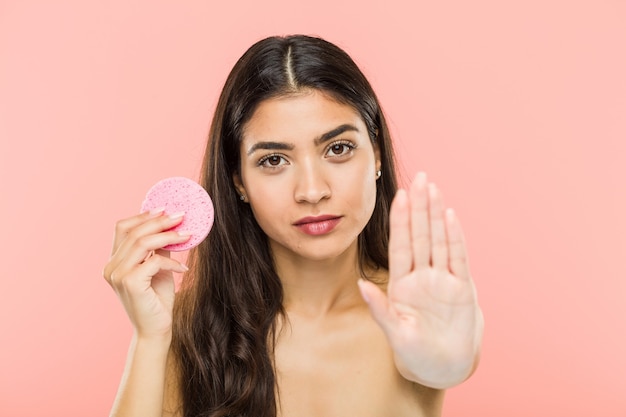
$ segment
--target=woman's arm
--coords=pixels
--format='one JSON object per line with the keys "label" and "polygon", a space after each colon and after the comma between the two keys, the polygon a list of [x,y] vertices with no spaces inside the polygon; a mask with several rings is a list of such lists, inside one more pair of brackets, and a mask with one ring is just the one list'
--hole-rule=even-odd
{"label": "woman's arm", "polygon": [[161,417],[168,414],[164,413],[164,398],[168,398],[168,408],[172,403],[170,396],[171,387],[165,384],[176,374],[168,364],[172,333],[172,318],[175,293],[173,272],[185,272],[188,267],[169,257],[169,252],[160,249],[170,244],[183,242],[189,239],[189,234],[167,231],[182,221],[182,214],[166,216],[160,211],[141,214],[121,221],[117,223],[112,255],[103,272],[104,277],[116,292],[124,307],[134,328],[134,334],[129,350],[126,365],[115,402],[110,416],[123,417]]}
{"label": "woman's arm", "polygon": [[167,360],[171,340],[165,337],[160,340],[156,338],[150,339],[142,338],[135,334],[130,345],[125,368],[115,401],[110,415],[118,417],[135,416],[152,417],[160,417],[165,415],[163,411]]}

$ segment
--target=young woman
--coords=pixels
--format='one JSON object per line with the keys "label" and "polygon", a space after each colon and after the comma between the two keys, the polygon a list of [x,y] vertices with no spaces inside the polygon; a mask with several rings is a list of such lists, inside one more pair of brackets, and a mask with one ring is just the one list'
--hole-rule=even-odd
{"label": "young woman", "polygon": [[[166,231],[181,222],[184,215],[147,212],[117,222],[112,256],[103,273],[119,296],[135,329],[122,382],[111,414],[115,416],[361,416],[440,416],[445,389],[468,379],[478,363],[483,323],[468,265],[460,224],[451,209],[445,209],[438,189],[420,172],[408,190],[397,190],[393,154],[389,133],[380,105],[367,80],[345,52],[322,39],[303,36],[265,38],[251,47],[237,62],[225,84],[212,123],[200,181],[215,204],[215,224],[208,238],[189,254],[189,268],[170,258],[162,247],[187,240],[188,234]],[[181,290],[175,296],[172,272],[186,272]]]}

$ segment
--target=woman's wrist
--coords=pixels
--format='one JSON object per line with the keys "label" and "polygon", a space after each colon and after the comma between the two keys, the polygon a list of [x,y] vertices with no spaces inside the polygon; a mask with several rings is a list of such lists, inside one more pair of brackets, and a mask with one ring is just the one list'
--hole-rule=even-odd
{"label": "woman's wrist", "polygon": [[161,351],[168,352],[171,345],[172,336],[171,332],[164,333],[160,334],[144,334],[136,331],[133,335],[132,343],[135,349],[148,350],[156,352]]}

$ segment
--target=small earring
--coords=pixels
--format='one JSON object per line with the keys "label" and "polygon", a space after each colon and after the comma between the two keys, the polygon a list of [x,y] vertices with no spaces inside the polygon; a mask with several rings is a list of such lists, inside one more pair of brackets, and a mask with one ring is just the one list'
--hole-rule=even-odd
{"label": "small earring", "polygon": [[376,171],[376,179],[378,179],[382,176],[382,172],[381,170],[377,170],[379,171]]}
{"label": "small earring", "polygon": [[242,193],[240,196],[240,200],[243,201],[245,201],[245,197]]}

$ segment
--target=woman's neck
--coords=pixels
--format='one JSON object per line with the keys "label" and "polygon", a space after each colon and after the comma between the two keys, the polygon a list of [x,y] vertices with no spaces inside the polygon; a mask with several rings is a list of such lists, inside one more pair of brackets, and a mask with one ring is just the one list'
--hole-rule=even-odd
{"label": "woman's neck", "polygon": [[283,305],[287,312],[312,317],[318,317],[356,306],[363,303],[356,283],[361,276],[356,242],[344,252],[333,258],[321,260],[306,259],[285,251],[280,248],[273,248],[274,260],[278,275],[282,282],[284,295]]}

